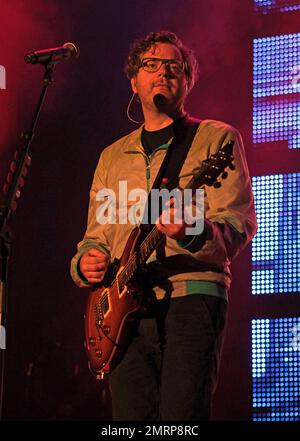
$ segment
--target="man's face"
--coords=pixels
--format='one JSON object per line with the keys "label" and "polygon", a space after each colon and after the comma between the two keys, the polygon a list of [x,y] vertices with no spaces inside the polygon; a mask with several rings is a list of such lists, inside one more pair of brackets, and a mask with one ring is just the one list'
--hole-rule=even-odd
{"label": "man's face", "polygon": [[[184,71],[178,72],[174,71],[169,65],[163,63],[156,72],[150,72],[146,71],[141,67],[135,76],[131,80],[131,85],[133,90],[140,98],[143,109],[151,111],[152,110],[157,111],[158,103],[162,101],[160,100],[153,102],[154,97],[160,97],[165,103],[168,110],[172,111],[181,109],[187,93],[187,80]],[[169,43],[157,43],[150,48],[147,52],[141,54],[141,61],[150,58],[156,58],[178,60],[182,61],[181,53],[177,47]]]}

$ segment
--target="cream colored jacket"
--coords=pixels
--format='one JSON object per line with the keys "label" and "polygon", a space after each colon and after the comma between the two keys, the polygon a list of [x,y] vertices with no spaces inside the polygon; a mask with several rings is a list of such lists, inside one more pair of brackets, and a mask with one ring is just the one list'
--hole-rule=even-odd
{"label": "cream colored jacket", "polygon": [[[231,139],[235,141],[233,150],[235,170],[229,170],[227,179],[223,180],[220,188],[205,186],[205,242],[196,236],[185,248],[175,240],[167,238],[165,248],[165,257],[161,263],[157,261],[154,253],[149,260],[149,269],[157,297],[162,298],[170,285],[174,297],[184,294],[185,281],[198,280],[215,282],[229,288],[231,280],[230,263],[239,252],[251,240],[257,229],[251,184],[241,136],[236,129],[222,122],[213,120],[203,120],[198,129],[180,174],[180,187],[184,188],[190,179],[187,175],[204,160],[216,152]],[[77,286],[88,287],[89,283],[78,273],[78,260],[90,248],[95,247],[110,255],[111,261],[121,256],[130,233],[135,226],[131,224],[100,224],[96,218],[97,210],[101,203],[96,198],[98,191],[104,188],[112,189],[119,198],[119,181],[127,181],[128,192],[139,187],[149,192],[166,152],[166,148],[161,147],[155,150],[149,159],[144,152],[141,142],[142,126],[103,150],[95,172],[90,194],[87,229],[82,241],[78,243],[77,252],[71,263],[71,275]]]}

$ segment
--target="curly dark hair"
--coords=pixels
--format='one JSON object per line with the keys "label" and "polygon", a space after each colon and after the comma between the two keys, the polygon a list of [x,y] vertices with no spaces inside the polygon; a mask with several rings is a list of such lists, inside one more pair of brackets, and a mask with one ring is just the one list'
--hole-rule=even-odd
{"label": "curly dark hair", "polygon": [[140,55],[149,50],[154,45],[157,43],[170,43],[178,48],[182,56],[185,66],[185,72],[188,83],[188,90],[191,90],[198,76],[198,64],[193,51],[185,46],[175,33],[168,31],[160,31],[158,32],[152,32],[145,37],[134,41],[130,49],[127,59],[124,71],[128,78],[130,79],[136,75],[140,67]]}

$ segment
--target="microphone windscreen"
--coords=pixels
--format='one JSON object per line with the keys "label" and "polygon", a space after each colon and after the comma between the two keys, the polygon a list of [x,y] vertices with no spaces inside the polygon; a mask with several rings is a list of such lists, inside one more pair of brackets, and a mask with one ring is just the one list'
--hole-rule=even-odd
{"label": "microphone windscreen", "polygon": [[80,53],[80,50],[78,46],[71,42],[68,42],[64,44],[63,47],[69,49],[70,52],[69,53],[68,59],[71,58],[75,57],[79,57]]}

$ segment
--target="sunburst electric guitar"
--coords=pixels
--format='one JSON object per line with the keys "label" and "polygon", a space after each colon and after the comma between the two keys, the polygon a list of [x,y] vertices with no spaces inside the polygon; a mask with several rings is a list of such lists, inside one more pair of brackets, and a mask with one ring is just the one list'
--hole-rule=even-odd
{"label": "sunburst electric guitar", "polygon": [[[141,290],[134,280],[138,270],[144,265],[149,257],[164,237],[154,224],[146,234],[138,227],[134,228],[129,237],[119,262],[119,266],[108,281],[106,276],[102,285],[97,284],[91,290],[88,298],[85,317],[85,345],[89,361],[89,367],[98,379],[102,379],[106,373],[110,372],[119,360],[128,337],[128,324],[142,312],[146,307]],[[220,183],[217,179],[221,174],[223,179],[227,177],[226,168],[234,169],[233,163],[233,147],[234,141],[230,141],[215,154],[203,161],[200,168],[194,170],[191,178],[186,188],[195,189],[205,185],[219,187]]]}

